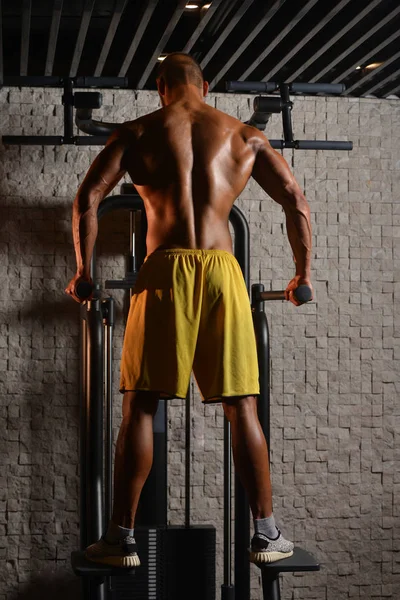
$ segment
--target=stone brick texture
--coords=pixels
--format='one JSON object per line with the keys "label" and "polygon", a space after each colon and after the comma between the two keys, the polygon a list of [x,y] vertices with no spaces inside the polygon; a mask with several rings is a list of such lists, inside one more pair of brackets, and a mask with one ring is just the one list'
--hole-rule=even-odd
{"label": "stone brick texture", "polygon": [[[312,280],[315,292],[314,302],[298,308],[286,302],[265,303],[270,328],[272,369],[271,450],[274,514],[286,537],[315,555],[321,563],[320,573],[286,574],[280,579],[283,600],[400,599],[400,495],[400,430],[399,385],[400,329],[398,320],[400,239],[399,173],[400,169],[400,104],[398,100],[295,97],[293,112],[295,139],[353,140],[353,152],[284,150],[283,154],[310,203],[313,232]],[[70,551],[79,548],[79,359],[79,310],[63,291],[75,268],[71,231],[71,208],[75,193],[100,147],[1,146],[0,170],[1,231],[0,342],[0,538],[0,600],[29,597],[32,588],[79,596],[80,582],[73,576],[69,562]],[[203,406],[195,382],[192,378],[192,523],[213,523],[217,529],[217,594],[222,580],[223,548],[223,406]],[[292,252],[286,235],[284,212],[251,180],[236,203],[248,219],[251,233],[251,283],[263,283],[267,289],[283,289],[294,274]],[[62,91],[57,89],[3,88],[0,92],[2,134],[61,135],[63,124]],[[184,523],[184,401],[169,402],[169,523]],[[112,214],[100,223],[98,243],[99,279],[122,277],[128,245],[128,220],[124,212]],[[159,107],[157,93],[145,91],[103,90],[103,105],[95,117],[116,122],[133,119]],[[114,342],[114,421],[116,438],[121,413],[118,374],[124,324],[122,292],[115,292],[117,315]],[[250,117],[252,97],[211,93],[208,103],[244,121]],[[271,138],[282,138],[281,116],[274,115],[265,132]],[[259,571],[252,565],[252,600],[262,599]]]}

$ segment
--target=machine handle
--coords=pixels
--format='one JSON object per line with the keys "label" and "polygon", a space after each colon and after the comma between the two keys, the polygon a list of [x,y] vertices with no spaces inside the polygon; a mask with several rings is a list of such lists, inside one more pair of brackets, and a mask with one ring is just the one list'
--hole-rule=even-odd
{"label": "machine handle", "polygon": [[90,282],[84,281],[80,281],[76,286],[75,290],[76,294],[76,295],[80,300],[84,300],[89,298],[91,295],[93,291],[93,286]]}
{"label": "machine handle", "polygon": [[[300,285],[295,291],[294,293],[296,300],[302,304],[306,303],[310,301],[312,297],[312,291],[310,287],[306,285]],[[265,291],[260,293],[260,297],[262,301],[277,300],[285,300],[285,291],[284,290],[280,291]]]}

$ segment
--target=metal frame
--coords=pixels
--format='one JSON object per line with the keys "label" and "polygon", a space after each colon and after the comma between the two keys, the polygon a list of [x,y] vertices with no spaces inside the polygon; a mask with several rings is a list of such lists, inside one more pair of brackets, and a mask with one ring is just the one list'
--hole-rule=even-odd
{"label": "metal frame", "polygon": [[318,51],[313,53],[311,57],[306,62],[287,78],[287,81],[291,82],[302,73],[314,62],[328,50],[332,46],[357,24],[375,8],[382,0],[373,0],[373,2],[362,10],[357,16],[350,20],[348,24],[340,31],[326,42]]}
{"label": "metal frame", "polygon": [[113,41],[123,12],[124,12],[127,2],[127,0],[118,0],[114,10],[103,45],[98,61],[95,68],[94,76],[97,77],[101,76],[102,72],[110,50]]}
{"label": "metal frame", "polygon": [[230,68],[238,59],[257,36],[273,17],[286,1],[287,0],[276,0],[274,4],[269,9],[257,25],[248,35],[239,47],[216,75],[210,83],[210,91],[218,83]]}
{"label": "metal frame", "polygon": [[[317,82],[328,72],[336,66],[341,60],[346,58],[351,55],[352,52],[362,45],[365,41],[369,39],[385,25],[398,15],[400,12],[400,6],[391,11],[392,12],[379,22],[351,45],[347,48],[338,56],[320,71],[317,75],[313,76],[310,82]],[[341,80],[357,66],[360,62],[345,71],[343,75],[338,76],[331,82],[334,83],[338,82]],[[378,48],[374,48],[373,52],[374,54],[378,52]]]}
{"label": "metal frame", "polygon": [[85,42],[88,29],[95,2],[95,0],[87,0],[84,7],[79,30],[75,46],[74,53],[70,68],[69,77],[75,77],[77,73],[82,54],[83,49]]}
{"label": "metal frame", "polygon": [[147,66],[141,76],[136,87],[138,89],[142,89],[152,72],[156,63],[158,57],[163,50],[173,32],[185,9],[187,1],[185,0],[179,0],[178,4],[164,31],[164,32],[148,62]]}
{"label": "metal frame", "polygon": [[250,7],[253,4],[254,0],[243,0],[240,6],[231,17],[228,22],[223,31],[220,33],[210,49],[206,54],[200,61],[200,65],[203,70],[207,65],[211,59],[240,20]]}
{"label": "metal frame", "polygon": [[320,31],[324,27],[339,13],[341,9],[345,7],[351,0],[342,0],[313,28],[282,58],[280,62],[276,65],[263,77],[262,81],[269,81],[281,68],[284,65]]}
{"label": "metal frame", "polygon": [[244,81],[248,75],[254,71],[265,59],[270,53],[286,36],[306,15],[314,6],[318,0],[309,0],[305,6],[299,11],[286,27],[285,27],[275,36],[273,40],[257,58],[252,64],[251,66],[246,69],[238,79],[240,81]]}
{"label": "metal frame", "polygon": [[53,72],[53,68],[56,48],[58,35],[61,16],[63,5],[63,0],[54,0],[53,10],[50,30],[44,75],[47,76],[51,76]]}
{"label": "metal frame", "polygon": [[138,47],[159,0],[151,0],[145,4],[145,8],[141,16],[140,21],[136,30],[132,41],[119,72],[119,76],[121,77],[125,76],[127,71],[131,64],[134,55]]}

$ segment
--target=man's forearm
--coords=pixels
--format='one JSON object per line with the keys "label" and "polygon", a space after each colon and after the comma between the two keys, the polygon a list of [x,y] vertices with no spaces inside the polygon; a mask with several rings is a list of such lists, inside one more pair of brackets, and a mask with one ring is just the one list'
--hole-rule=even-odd
{"label": "man's forearm", "polygon": [[291,201],[284,206],[286,217],[286,224],[288,236],[294,255],[296,266],[296,275],[309,279],[310,278],[312,237],[310,217],[310,211],[308,203],[303,195],[296,195]]}
{"label": "man's forearm", "polygon": [[78,195],[75,199],[73,206],[73,216],[72,221],[73,227],[73,236],[76,256],[77,268],[77,272],[83,277],[90,278],[90,264],[97,235],[98,227],[97,214],[98,202],[97,198]]}

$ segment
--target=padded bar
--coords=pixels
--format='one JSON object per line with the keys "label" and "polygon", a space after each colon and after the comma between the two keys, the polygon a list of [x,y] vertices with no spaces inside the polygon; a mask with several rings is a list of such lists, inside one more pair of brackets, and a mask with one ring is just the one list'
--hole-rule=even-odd
{"label": "padded bar", "polygon": [[63,138],[60,136],[15,136],[11,135],[9,136],[3,136],[2,139],[3,144],[12,145],[63,145]]}
{"label": "padded bar", "polygon": [[310,149],[313,150],[336,150],[351,151],[353,148],[353,143],[348,141],[330,141],[322,140],[324,141],[314,140],[299,140],[291,142],[285,142],[285,140],[273,140],[269,140],[271,145],[274,149],[278,149],[291,148],[302,150]]}
{"label": "padded bar", "polygon": [[253,106],[255,112],[280,113],[282,109],[282,102],[281,98],[277,97],[265,97],[259,96],[254,99]]}
{"label": "padded bar", "polygon": [[76,87],[113,87],[128,88],[128,77],[100,77],[84,76],[80,76],[76,78]]}
{"label": "padded bar", "polygon": [[278,89],[278,84],[274,82],[235,81],[234,81],[226,81],[226,92],[240,92],[245,93],[258,92],[256,93],[263,92],[272,93]]}
{"label": "padded bar", "polygon": [[303,83],[291,83],[289,85],[291,93],[317,93],[336,94],[340,94],[344,92],[346,88],[344,84]]}

